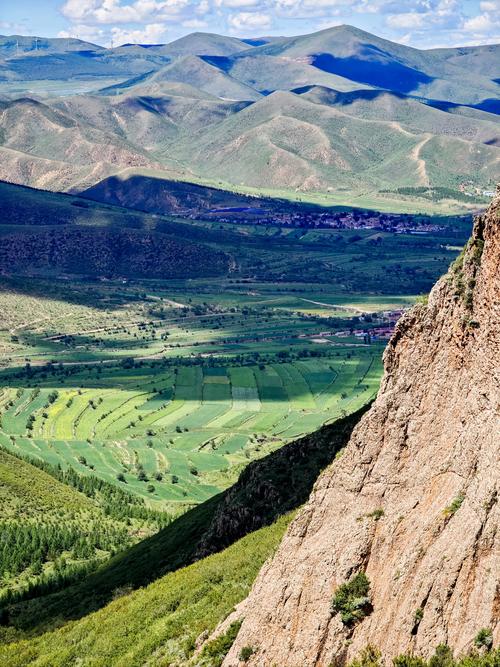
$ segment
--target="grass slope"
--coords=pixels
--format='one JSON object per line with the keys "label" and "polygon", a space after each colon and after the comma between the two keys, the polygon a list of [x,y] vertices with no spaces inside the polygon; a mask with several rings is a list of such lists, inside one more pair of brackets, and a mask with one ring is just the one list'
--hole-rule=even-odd
{"label": "grass slope", "polygon": [[[400,211],[414,200],[423,201],[417,190],[403,196],[399,188],[431,187],[441,189],[440,200],[466,208],[462,191],[465,185],[480,192],[492,189],[500,174],[497,87],[495,69],[499,46],[423,51],[387,41],[350,26],[340,26],[308,35],[274,39],[259,46],[215,35],[195,33],[169,45],[131,45],[96,51],[68,51],[62,54],[26,55],[4,61],[21,71],[4,75],[29,78],[50,68],[55,81],[66,64],[69,77],[77,66],[75,59],[86,59],[95,77],[116,76],[111,86],[102,86],[101,94],[47,100],[46,104],[22,98],[4,102],[0,125],[1,176],[20,183],[61,190],[82,190],[130,168],[166,170],[179,179],[265,190],[271,195],[303,193],[314,199],[325,198],[325,190],[332,202],[368,204],[388,208],[398,201]],[[33,87],[34,94],[45,93],[51,85],[38,81]],[[296,99],[291,91],[300,91],[303,99]],[[473,196],[469,203],[484,203]]]}
{"label": "grass slope", "polygon": [[[178,141],[177,152],[201,175],[208,177],[215,172],[225,181],[256,187],[284,188],[315,192],[343,188],[348,191],[395,189],[402,186],[427,185],[457,188],[460,181],[469,179],[478,184],[491,182],[500,177],[500,161],[497,147],[493,145],[498,135],[498,124],[495,117],[485,113],[485,122],[446,113],[412,100],[405,100],[393,95],[358,95],[362,102],[345,104],[343,98],[336,104],[313,103],[306,98],[289,92],[276,92],[192,137]],[[453,167],[444,168],[445,161]]]}
{"label": "grass slope", "polygon": [[202,32],[195,32],[180,38],[164,46],[161,50],[161,52],[172,57],[181,57],[187,55],[200,55],[209,54],[217,56],[227,56],[239,52],[248,50],[248,44],[239,39],[234,37],[222,36],[217,34]]}
{"label": "grass slope", "polygon": [[136,665],[165,665],[175,662],[183,664],[192,656],[196,640],[202,633],[212,631],[248,593],[254,579],[265,560],[271,556],[291,519],[290,515],[281,518],[275,524],[250,534],[221,553],[206,558],[188,567],[169,574],[141,590],[120,597],[103,609],[77,622],[70,623],[60,629],[33,639],[0,647],[0,660],[5,667],[23,667],[28,664],[60,667],[78,664],[83,666],[103,667],[107,665],[132,667]]}
{"label": "grass slope", "polygon": [[[152,513],[148,514],[144,506],[135,505],[144,518],[132,518],[135,509],[127,503],[128,497],[121,493],[117,499],[121,505],[113,504],[113,489],[95,488],[88,484],[80,491],[64,482],[60,469],[54,469],[56,476],[0,448],[0,530],[2,537],[0,548],[0,569],[2,576],[0,587],[0,606],[4,607],[17,600],[42,595],[62,587],[75,578],[80,578],[96,568],[111,556],[137,542],[139,534],[147,535],[157,530]],[[3,612],[2,617],[4,623],[7,615]]]}
{"label": "grass slope", "polygon": [[20,511],[25,517],[55,511],[98,511],[98,505],[82,494],[55,479],[46,473],[0,449],[0,514],[2,519],[18,516]]}
{"label": "grass slope", "polygon": [[498,61],[499,45],[473,52],[477,65],[471,71],[467,65],[473,54],[469,54],[469,60],[462,55],[460,49],[422,51],[386,40],[349,25],[341,25],[306,35],[283,38],[255,48],[248,55],[258,59],[261,55],[292,58],[309,58],[312,63],[321,70],[347,78],[354,81],[389,90],[460,103],[476,104],[489,97],[496,96],[495,86],[488,74],[492,67],[487,67],[485,73],[478,71],[479,62],[485,60],[489,64],[496,56]]}

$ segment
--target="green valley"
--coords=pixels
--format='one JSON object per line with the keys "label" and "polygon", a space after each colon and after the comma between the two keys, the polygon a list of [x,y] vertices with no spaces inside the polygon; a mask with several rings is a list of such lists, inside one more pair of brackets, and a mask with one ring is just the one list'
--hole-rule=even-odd
{"label": "green valley", "polygon": [[[214,2],[213,15],[236,11],[230,32],[255,19],[250,38],[197,32],[165,44],[153,43],[159,27],[194,8],[184,2],[62,2],[58,13],[83,35],[109,35],[110,48],[59,33],[59,37],[0,36],[0,667],[223,667],[498,667],[494,599],[496,483],[492,472],[493,438],[484,424],[493,424],[495,352],[490,302],[496,305],[495,210],[473,219],[494,197],[500,174],[498,45],[424,49],[390,41],[345,24],[297,36],[259,36],[273,21],[257,17],[255,2]],[[313,30],[332,2],[303,3]],[[145,44],[126,17],[153,14]],[[279,12],[295,23],[296,5],[281,3]],[[470,577],[474,597],[455,599],[455,588],[465,591]],[[422,14],[402,14],[402,24],[429,16],[427,5]],[[198,26],[204,2],[183,26]],[[367,14],[387,20],[386,4]]]}

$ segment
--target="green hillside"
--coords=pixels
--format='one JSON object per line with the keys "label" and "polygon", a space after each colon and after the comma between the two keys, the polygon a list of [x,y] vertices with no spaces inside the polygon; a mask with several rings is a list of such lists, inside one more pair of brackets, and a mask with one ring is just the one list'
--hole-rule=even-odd
{"label": "green hillside", "polygon": [[112,277],[148,277],[175,278],[222,275],[228,271],[230,259],[225,253],[187,239],[185,225],[172,223],[169,228],[170,234],[148,231],[152,222],[140,214],[110,208],[76,198],[0,184],[0,199],[2,206],[0,268],[4,273],[23,275],[60,275]]}
{"label": "green hillside", "polygon": [[81,578],[117,553],[125,550],[138,541],[138,534],[151,534],[158,529],[154,513],[148,513],[144,505],[112,486],[100,483],[95,478],[81,479],[76,475],[64,474],[57,468],[50,474],[44,466],[40,469],[28,461],[13,456],[1,447],[0,452],[0,530],[3,538],[0,547],[0,569],[2,577],[0,588],[0,606],[57,590],[76,578]]}
{"label": "green hillside", "polygon": [[[319,191],[344,189],[348,192],[365,189],[382,190],[405,186],[428,185],[458,189],[460,180],[470,179],[478,183],[491,183],[500,176],[500,164],[497,147],[493,145],[498,135],[497,118],[485,113],[485,122],[448,114],[418,102],[391,95],[359,95],[358,102],[347,103],[341,95],[338,103],[314,103],[305,97],[286,92],[277,92],[198,134],[178,143],[177,151],[203,175],[208,177],[215,172],[226,182],[244,183],[248,186]],[[445,162],[455,165],[452,174],[444,166]]]}
{"label": "green hillside", "polygon": [[[112,600],[116,591],[124,587],[135,589],[147,584],[170,572],[223,549],[248,534],[274,522],[282,515],[295,509],[306,500],[320,471],[331,462],[348,440],[353,429],[365,408],[354,414],[341,419],[319,431],[294,442],[250,465],[230,489],[182,514],[157,533],[111,559],[94,572],[82,577],[62,590],[23,601],[12,601],[4,607],[4,614],[11,629],[16,628],[18,632],[40,631],[81,617],[104,606]],[[285,478],[294,482],[285,484]]]}
{"label": "green hillside", "polygon": [[[459,253],[473,226],[471,212],[486,206],[500,177],[499,45],[420,51],[344,25],[301,36],[247,39],[197,32],[166,44],[121,44],[109,49],[76,39],[0,35],[0,667],[219,667],[243,621],[235,611],[247,595],[262,565],[272,556],[296,511],[307,502],[322,469],[334,465],[378,391],[387,341],[393,340],[402,313],[424,297]],[[444,644],[428,662],[412,656],[399,657],[392,667],[498,667],[498,654],[484,643],[475,655],[454,659]],[[349,667],[385,667],[374,646]],[[126,6],[132,11],[149,11],[147,2]],[[209,636],[227,618],[222,635]]]}
{"label": "green hillside", "polygon": [[[0,125],[0,178],[25,185],[61,191],[82,192],[125,173],[153,170],[162,180],[197,182],[242,191],[260,191],[268,196],[295,198],[300,195],[310,200],[404,211],[421,204],[429,210],[466,210],[486,202],[481,193],[491,191],[500,176],[498,102],[498,45],[422,51],[385,40],[350,26],[338,26],[307,35],[249,42],[207,33],[194,33],[167,45],[123,45],[114,49],[78,50],[76,44],[46,40],[44,50],[11,55],[12,41],[6,40],[4,60],[0,62],[0,93],[4,92]],[[434,189],[431,201],[419,193],[422,186]],[[29,49],[30,38],[23,39],[22,48]]]}
{"label": "green hillside", "polygon": [[155,84],[166,82],[176,82],[190,85],[219,98],[237,100],[254,100],[260,97],[257,91],[218,69],[198,56],[189,55],[177,60],[152,74],[148,79],[142,82],[142,87],[147,87],[148,83]]}
{"label": "green hillside", "polygon": [[251,585],[261,566],[277,546],[291,517],[285,516],[272,525],[249,535],[219,554],[211,556],[188,567],[169,574],[146,588],[132,593],[117,592],[117,599],[101,610],[77,622],[70,623],[60,629],[31,640],[0,646],[0,661],[7,667],[49,664],[53,667],[68,666],[79,662],[83,665],[142,665],[146,662],[151,665],[165,665],[177,660],[184,665],[193,654],[196,639],[204,632],[213,630],[249,592]]}
{"label": "green hillside", "polygon": [[31,465],[9,454],[5,450],[0,450],[0,513],[3,519],[16,517],[21,508],[23,516],[29,517],[41,513],[59,510],[66,512],[77,511],[97,511],[96,503],[77,491],[58,481],[43,471],[35,468]]}
{"label": "green hillside", "polygon": [[248,50],[248,44],[238,38],[203,32],[195,32],[180,38],[164,46],[160,51],[172,57],[181,57],[187,55],[200,55],[209,54],[217,56],[227,56],[239,52]]}
{"label": "green hillside", "polygon": [[[341,25],[306,35],[279,39],[251,50],[251,57],[258,58],[262,55],[278,57],[297,58],[309,57],[317,68],[358,82],[394,91],[458,103],[476,104],[488,97],[497,95],[497,89],[491,78],[491,65],[499,50],[498,45],[470,52],[468,60],[459,49],[420,50],[386,40],[349,25]],[[488,65],[486,69],[479,71],[478,64],[484,59]],[[466,67],[474,54],[476,63],[473,69]]]}

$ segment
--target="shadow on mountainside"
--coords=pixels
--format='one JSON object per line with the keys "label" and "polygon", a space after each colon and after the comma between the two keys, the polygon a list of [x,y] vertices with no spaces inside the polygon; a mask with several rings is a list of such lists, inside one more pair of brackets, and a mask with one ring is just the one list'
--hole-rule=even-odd
{"label": "shadow on mountainside", "polygon": [[220,551],[247,534],[273,522],[280,516],[301,505],[306,501],[321,470],[333,461],[336,455],[347,443],[355,426],[369,406],[367,405],[356,412],[320,429],[316,432],[291,443],[263,458],[248,465],[234,486],[184,514],[154,536],[144,540],[127,551],[116,556],[82,581],[67,588],[49,595],[5,606],[0,615],[6,636],[12,632],[16,640],[23,633],[37,634],[84,616],[104,606],[117,596],[150,583],[167,573],[187,565],[209,554]]}
{"label": "shadow on mountainside", "polygon": [[[377,60],[370,58],[368,67],[366,58],[347,57],[343,58],[334,56],[328,53],[321,53],[313,56],[311,64],[324,71],[342,76],[346,78],[382,88],[407,93],[417,89],[419,85],[431,83],[434,79],[423,72],[394,61],[381,59]],[[380,52],[377,56],[384,58],[385,54],[375,47],[367,45],[365,56],[371,56],[371,51]]]}

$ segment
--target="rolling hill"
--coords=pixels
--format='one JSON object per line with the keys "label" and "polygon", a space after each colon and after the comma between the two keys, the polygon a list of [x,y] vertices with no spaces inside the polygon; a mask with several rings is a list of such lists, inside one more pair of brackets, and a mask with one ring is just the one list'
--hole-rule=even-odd
{"label": "rolling hill", "polygon": [[[475,104],[488,97],[497,95],[498,87],[493,81],[495,68],[494,59],[498,60],[500,46],[495,46],[470,50],[465,54],[458,49],[424,51],[391,42],[351,26],[343,25],[303,36],[286,38],[255,48],[250,55],[255,58],[265,55],[277,56],[304,60],[320,70],[358,82],[381,88],[419,96],[447,100],[458,103]],[[466,64],[475,57],[476,67],[469,70]],[[486,72],[478,66],[484,59],[487,64]]]}
{"label": "rolling hill", "polygon": [[38,187],[64,190],[76,185],[94,182],[121,167],[140,166],[152,166],[156,164],[140,146],[130,144],[119,133],[109,134],[82,120],[77,120],[41,102],[28,98],[21,98],[10,102],[0,102],[0,150],[1,158],[0,178]]}
{"label": "rolling hill", "polygon": [[200,32],[195,32],[180,38],[158,49],[163,54],[175,58],[191,55],[203,55],[208,54],[216,56],[227,56],[248,50],[249,45],[243,41],[234,37],[222,36],[217,34]]}
{"label": "rolling hill", "polygon": [[34,36],[12,35],[8,36],[0,35],[0,57],[4,58],[30,54],[36,57],[39,55],[56,53],[61,54],[73,52],[98,52],[104,50],[104,47],[75,38],[49,38]]}
{"label": "rolling hill", "polygon": [[259,98],[260,94],[253,88],[239,81],[235,78],[227,74],[200,57],[193,55],[188,55],[179,59],[155,72],[141,82],[141,91],[148,91],[149,85],[156,86],[166,83],[176,82],[180,84],[186,84],[219,98],[235,100],[254,100]]}
{"label": "rolling hill", "polygon": [[69,275],[103,277],[146,277],[177,278],[220,275],[228,272],[230,259],[224,252],[187,239],[182,225],[173,224],[165,231],[150,230],[152,221],[140,213],[132,213],[69,197],[35,190],[21,189],[11,185],[0,183],[0,199],[3,215],[0,231],[2,242],[0,250],[0,273],[11,275]]}
{"label": "rolling hill", "polygon": [[[150,535],[158,530],[153,512],[148,512],[144,504],[120,490],[93,477],[83,478],[74,473],[63,472],[61,468],[48,466],[36,459],[23,459],[8,452],[2,447],[0,451],[0,529],[2,533],[2,542],[0,546],[0,566],[2,573],[0,588],[0,606],[22,599],[28,599],[51,592],[77,578],[87,575],[118,552],[127,550],[142,536]],[[23,404],[40,401],[39,391],[28,392],[20,391],[18,399]],[[7,619],[3,612],[2,623]]]}
{"label": "rolling hill", "polygon": [[[289,92],[277,92],[227,118],[196,136],[179,142],[176,148],[183,161],[195,167],[205,177],[215,172],[225,181],[263,187],[323,191],[334,185],[355,189],[361,183],[376,190],[400,186],[427,185],[452,187],[467,178],[495,179],[500,176],[499,150],[494,144],[498,136],[496,118],[486,113],[480,121],[449,114],[404,97],[370,92],[329,96],[327,105],[310,94],[299,95]],[[446,160],[453,167],[442,169]]]}
{"label": "rolling hill", "polygon": [[[390,42],[350,26],[340,26],[307,35],[252,42],[198,32],[166,45],[125,45],[112,49],[93,48],[79,42],[46,40],[44,52],[30,51],[12,56],[13,38],[5,39],[0,74],[6,80],[0,110],[1,177],[16,183],[62,191],[82,192],[117,174],[148,168],[165,180],[195,181],[237,190],[248,188],[271,196],[297,192],[339,203],[372,202],[383,205],[388,196],[397,200],[401,189],[428,187],[440,190],[444,206],[466,209],[463,192],[467,190],[471,205],[483,203],[482,193],[491,189],[500,177],[498,94],[498,45],[424,51]],[[94,93],[66,94],[76,75],[85,77],[85,86],[94,86]],[[31,93],[16,97],[8,78],[34,85]],[[46,69],[54,90],[60,85],[65,95],[48,97],[42,80]],[[31,37],[21,43],[31,49]],[[77,64],[83,59],[85,71]]]}

